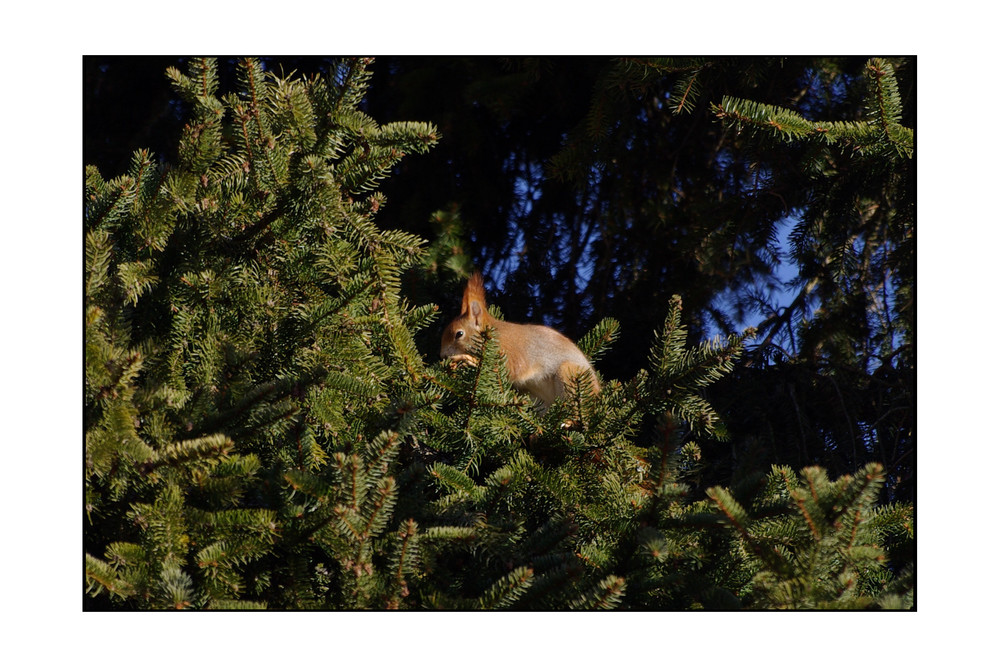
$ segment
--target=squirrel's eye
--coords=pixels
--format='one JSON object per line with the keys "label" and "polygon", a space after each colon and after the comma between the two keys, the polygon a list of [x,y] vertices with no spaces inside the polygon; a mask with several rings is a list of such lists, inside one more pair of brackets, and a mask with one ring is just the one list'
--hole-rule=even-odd
{"label": "squirrel's eye", "polygon": [[462,330],[457,330],[455,334],[455,340],[459,340],[460,339],[464,336],[465,332]]}

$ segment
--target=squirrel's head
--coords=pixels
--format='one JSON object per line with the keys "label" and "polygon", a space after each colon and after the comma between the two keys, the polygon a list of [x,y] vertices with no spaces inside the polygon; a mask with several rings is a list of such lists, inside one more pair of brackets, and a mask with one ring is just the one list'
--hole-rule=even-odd
{"label": "squirrel's head", "polygon": [[471,353],[475,340],[487,323],[489,316],[487,309],[482,276],[477,271],[468,281],[463,296],[461,314],[457,317],[446,327],[442,336],[440,353],[442,358],[446,358]]}

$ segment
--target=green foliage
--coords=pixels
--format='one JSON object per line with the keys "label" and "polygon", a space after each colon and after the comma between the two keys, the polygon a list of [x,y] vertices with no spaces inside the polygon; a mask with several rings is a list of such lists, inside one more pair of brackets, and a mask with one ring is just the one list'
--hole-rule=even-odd
{"label": "green foliage", "polygon": [[892,64],[877,58],[866,63],[865,72],[868,88],[865,105],[867,110],[866,118],[860,121],[846,122],[810,121],[792,110],[751,101],[724,97],[721,103],[713,107],[718,118],[738,131],[747,130],[771,136],[782,141],[795,140],[813,141],[842,146],[861,155],[874,152],[892,151],[906,157],[913,157],[913,130],[901,125],[902,106]]}
{"label": "green foliage", "polygon": [[887,568],[885,549],[887,518],[892,515],[890,532],[898,532],[911,541],[913,537],[912,507],[894,506],[876,507],[876,501],[885,478],[882,466],[874,463],[831,482],[822,468],[810,467],[797,476],[788,467],[777,467],[757,485],[745,484],[736,492],[716,487],[709,490],[706,505],[723,515],[731,531],[739,559],[735,566],[753,574],[747,594],[755,607],[783,609],[900,607],[912,605],[912,588],[905,588],[900,592],[885,586],[892,577]]}
{"label": "green foliage", "polygon": [[[88,531],[88,585],[92,591],[109,591],[137,607],[230,607],[241,604],[307,606],[318,600],[312,582],[325,580],[311,554],[317,549],[337,564],[346,603],[366,605],[373,586],[366,581],[375,539],[386,533],[397,491],[388,470],[400,443],[385,414],[400,394],[418,383],[424,365],[409,332],[432,322],[433,308],[409,306],[399,295],[401,273],[422,260],[421,239],[394,230],[380,230],[371,222],[383,199],[372,189],[406,153],[424,151],[438,139],[433,126],[417,123],[379,125],[355,108],[364,91],[364,62],[345,63],[327,77],[287,78],[268,73],[253,58],[239,61],[239,90],[220,96],[215,61],[196,58],[186,74],[172,68],[167,74],[190,110],[174,167],[158,163],[146,152],[137,153],[128,174],[108,182],[88,167],[86,186],[86,463]],[[311,580],[285,586],[280,577],[295,578],[298,567],[309,567]],[[360,475],[362,486],[337,486]],[[338,492],[317,496],[326,486]]]}
{"label": "green foliage", "polygon": [[636,609],[854,607],[905,607],[913,603],[907,571],[913,536],[912,507],[876,504],[885,475],[877,464],[831,482],[819,468],[806,468],[799,479],[787,468],[703,490],[704,447],[728,437],[722,418],[706,398],[706,390],[734,371],[752,331],[690,346],[679,297],[672,299],[652,339],[647,366],[626,379],[601,367],[623,330],[617,319],[604,318],[581,337],[580,347],[606,376],[597,394],[588,382],[574,382],[565,398],[544,411],[512,388],[494,331],[484,331],[472,366],[428,361],[416,335],[436,321],[436,305],[410,303],[406,285],[467,272],[458,211],[436,212],[440,235],[434,244],[375,222],[385,198],[375,189],[405,154],[427,150],[437,139],[437,129],[424,123],[378,123],[359,109],[368,79],[366,59],[338,63],[322,77],[276,76],[254,59],[239,60],[236,91],[222,93],[214,60],[197,58],[184,73],[172,68],[167,75],[189,110],[175,165],[161,164],[141,150],[126,175],[108,181],[88,167],[85,198],[85,591],[89,599],[126,609]]}

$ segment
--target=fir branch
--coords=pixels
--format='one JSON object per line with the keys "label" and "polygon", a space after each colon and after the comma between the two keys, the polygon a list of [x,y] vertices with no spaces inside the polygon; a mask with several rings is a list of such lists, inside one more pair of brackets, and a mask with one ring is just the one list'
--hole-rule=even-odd
{"label": "fir branch", "polygon": [[94,229],[87,232],[85,243],[85,267],[86,271],[85,294],[88,299],[96,299],[101,289],[108,281],[108,273],[111,263],[112,251],[111,234],[106,230]]}
{"label": "fir branch", "polygon": [[391,511],[395,503],[397,491],[395,479],[387,476],[378,481],[373,494],[367,494],[368,502],[364,508],[368,514],[368,518],[363,527],[361,536],[362,540],[367,540],[381,532],[391,517]]}
{"label": "fir branch", "polygon": [[85,559],[86,593],[94,597],[105,591],[112,595],[122,598],[127,598],[134,594],[135,589],[130,583],[119,577],[112,566],[97,558],[87,553]]}
{"label": "fir branch", "polygon": [[172,608],[176,610],[191,608],[196,605],[195,587],[192,578],[178,567],[165,567],[161,573],[157,594],[158,604],[165,608]]}
{"label": "fir branch", "polygon": [[286,483],[295,491],[303,493],[322,503],[326,503],[333,495],[334,486],[327,480],[317,475],[303,471],[297,470],[286,470],[282,476]]}
{"label": "fir branch", "polygon": [[409,593],[405,575],[414,572],[419,555],[418,550],[419,546],[418,527],[416,522],[412,519],[407,519],[400,527],[396,534],[399,540],[398,555],[395,561],[397,565],[395,572],[394,583],[398,587],[397,594],[405,598]]}
{"label": "fir branch", "polygon": [[214,598],[206,605],[206,609],[224,611],[264,611],[268,609],[268,604],[264,602],[245,600],[239,600]]}
{"label": "fir branch", "polygon": [[118,266],[118,274],[120,283],[124,289],[126,301],[133,306],[137,305],[139,300],[143,294],[151,290],[160,283],[155,264],[152,260],[123,263]]}
{"label": "fir branch", "polygon": [[441,462],[436,462],[428,470],[429,475],[436,480],[452,492],[457,491],[468,497],[478,498],[483,495],[478,489],[475,481],[464,472]]}
{"label": "fir branch", "polygon": [[752,537],[747,527],[749,519],[745,509],[741,505],[731,494],[729,491],[721,487],[713,487],[706,492],[706,495],[714,502],[717,509],[720,510],[730,525],[737,530],[740,535],[748,541],[752,541]]}
{"label": "fir branch", "polygon": [[482,609],[502,609],[510,607],[529,590],[534,581],[534,573],[531,568],[523,566],[515,569],[491,587],[477,599],[477,608]]}
{"label": "fir branch", "polygon": [[888,133],[890,126],[899,123],[902,113],[898,90],[892,66],[883,59],[873,58],[866,63],[865,70],[875,102],[872,110],[875,120],[884,132]]}
{"label": "fir branch", "polygon": [[[284,182],[275,163],[276,151],[276,141],[270,130],[266,115],[261,112],[270,93],[260,63],[255,58],[242,58],[239,63],[238,72],[249,101],[249,111],[242,113],[242,106],[235,106],[234,111],[241,123],[241,128],[244,134],[244,147],[247,151],[251,167],[251,173],[256,176],[255,165],[257,161],[250,144],[258,146],[257,159],[263,159],[268,169],[267,184],[272,188]],[[246,123],[252,119],[256,135],[255,140],[251,141]]]}
{"label": "fir branch", "polygon": [[578,347],[593,363],[601,359],[604,354],[617,340],[620,334],[620,323],[612,318],[604,318],[578,341]]}
{"label": "fir branch", "polygon": [[177,466],[194,461],[216,461],[229,453],[234,445],[233,441],[221,434],[217,434],[201,438],[174,443],[163,449],[155,451],[150,459],[139,466],[142,473],[147,474],[163,466]]}
{"label": "fir branch", "polygon": [[[367,69],[375,59],[368,57],[363,58],[352,58],[347,60],[346,71],[343,71],[341,78],[337,85],[332,86],[338,91],[333,99],[332,107],[332,113],[336,114],[345,109],[355,107],[361,100],[371,75]],[[331,70],[330,82],[334,83],[334,76],[339,72],[336,67]]]}
{"label": "fir branch", "polygon": [[136,194],[133,180],[128,176],[123,176],[101,187],[99,192],[91,193],[85,210],[86,226],[91,230],[102,228],[107,220],[111,223],[115,222],[122,212],[131,205]]}
{"label": "fir branch", "polygon": [[619,605],[626,589],[626,582],[624,578],[616,575],[609,575],[597,585],[569,604],[571,609],[577,610],[590,609],[614,609]]}

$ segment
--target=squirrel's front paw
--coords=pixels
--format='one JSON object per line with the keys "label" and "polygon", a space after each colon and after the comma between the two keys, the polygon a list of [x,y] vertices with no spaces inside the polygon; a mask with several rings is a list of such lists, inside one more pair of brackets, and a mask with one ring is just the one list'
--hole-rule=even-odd
{"label": "squirrel's front paw", "polygon": [[475,366],[478,364],[478,360],[473,356],[466,354],[458,354],[460,355],[455,355],[448,358],[448,365],[453,369],[457,368],[461,364],[466,364],[471,366]]}

